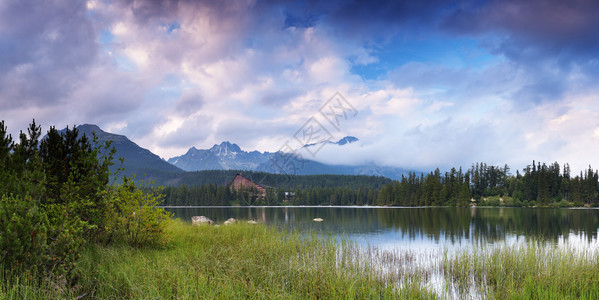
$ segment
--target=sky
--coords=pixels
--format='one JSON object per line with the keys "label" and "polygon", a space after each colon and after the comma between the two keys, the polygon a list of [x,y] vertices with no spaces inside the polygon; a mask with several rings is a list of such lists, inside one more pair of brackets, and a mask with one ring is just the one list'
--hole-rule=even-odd
{"label": "sky", "polygon": [[[498,165],[509,164],[515,171],[534,161],[569,163],[573,171],[599,165],[599,2],[590,0],[468,1],[291,1],[105,0],[1,0],[0,5],[0,117],[14,137],[34,119],[44,129],[94,123],[109,132],[125,135],[138,144],[167,159],[184,153],[191,147],[208,148],[225,140],[238,144],[243,150],[294,151],[304,157],[328,163],[389,165],[420,170],[468,166],[476,162]],[[315,151],[301,152],[303,143],[339,139],[345,136],[357,136],[361,141],[340,147],[327,145]]]}

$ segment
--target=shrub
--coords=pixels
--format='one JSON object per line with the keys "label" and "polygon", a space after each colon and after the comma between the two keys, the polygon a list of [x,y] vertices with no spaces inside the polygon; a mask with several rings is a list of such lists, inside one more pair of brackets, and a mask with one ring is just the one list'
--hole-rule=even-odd
{"label": "shrub", "polygon": [[107,222],[104,233],[104,238],[105,242],[122,242],[135,247],[161,247],[166,245],[169,240],[165,230],[171,215],[163,209],[154,207],[162,202],[164,196],[158,191],[153,191],[145,193],[140,189],[136,188],[133,182],[124,177],[122,184],[111,187],[106,196],[107,200],[106,218]]}
{"label": "shrub", "polygon": [[85,245],[85,240],[83,236],[83,231],[88,227],[87,223],[82,221],[73,211],[75,210],[66,205],[59,205],[55,204],[46,206],[45,211],[48,217],[49,228],[47,241],[48,251],[47,256],[48,260],[46,264],[46,273],[55,275],[70,280],[76,268],[76,263],[79,259]]}
{"label": "shrub", "polygon": [[47,261],[47,253],[48,247],[46,240],[48,221],[45,215],[30,196],[23,197],[3,196],[0,200],[0,258],[1,264],[4,270],[19,271],[27,270],[31,273],[37,273],[44,266]]}

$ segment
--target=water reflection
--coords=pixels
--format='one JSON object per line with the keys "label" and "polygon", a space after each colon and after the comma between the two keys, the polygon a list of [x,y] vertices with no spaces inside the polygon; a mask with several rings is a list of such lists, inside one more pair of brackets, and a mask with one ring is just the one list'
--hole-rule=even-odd
{"label": "water reflection", "polygon": [[[345,207],[197,207],[195,208],[168,208],[178,218],[189,221],[194,215],[205,215],[220,224],[230,217],[238,219],[252,219],[266,224],[303,231],[311,230],[334,234],[344,234],[355,237],[375,246],[387,244],[416,243],[453,245],[479,243],[488,244],[512,239],[529,238],[539,239],[557,244],[571,236],[596,245],[599,226],[599,210],[587,209],[545,209],[523,208],[371,208]],[[318,217],[323,218],[324,222],[318,223],[311,220]]]}

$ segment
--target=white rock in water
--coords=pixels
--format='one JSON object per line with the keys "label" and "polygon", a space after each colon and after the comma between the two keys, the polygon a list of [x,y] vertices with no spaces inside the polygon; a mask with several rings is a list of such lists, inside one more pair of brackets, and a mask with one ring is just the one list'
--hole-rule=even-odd
{"label": "white rock in water", "polygon": [[233,218],[229,218],[227,221],[231,223],[235,223],[237,220]]}
{"label": "white rock in water", "polygon": [[192,220],[192,225],[198,225],[207,224],[209,225],[214,223],[212,220],[204,216],[194,216],[190,219]]}
{"label": "white rock in water", "polygon": [[249,220],[248,222],[247,220],[247,223],[252,224],[257,224],[257,222],[253,220]]}
{"label": "white rock in water", "polygon": [[324,220],[321,218],[316,218],[314,219],[313,220],[313,221],[317,222],[321,222]]}

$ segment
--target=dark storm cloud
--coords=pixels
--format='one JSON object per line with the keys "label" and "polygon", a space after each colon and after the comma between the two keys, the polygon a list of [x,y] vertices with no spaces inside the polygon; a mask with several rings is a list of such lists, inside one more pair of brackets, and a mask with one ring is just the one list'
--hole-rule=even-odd
{"label": "dark storm cloud", "polygon": [[290,3],[282,1],[259,2],[259,6],[274,6],[285,15],[285,24],[289,26],[306,27],[321,25],[329,26],[336,33],[346,37],[357,37],[365,42],[401,36],[418,36],[441,29],[447,34],[477,38],[488,37],[480,43],[493,53],[504,55],[512,60],[523,63],[550,58],[557,58],[564,66],[571,62],[587,62],[599,56],[599,16],[599,2],[584,0],[567,1],[555,0],[541,0],[519,1],[514,0],[470,1],[302,1]]}
{"label": "dark storm cloud", "polygon": [[586,61],[599,57],[599,17],[599,2],[595,1],[581,0],[569,1],[551,0],[511,1],[490,1],[482,5],[461,5],[443,21],[442,28],[456,33],[475,36],[489,34],[494,34],[499,37],[487,41],[486,45],[489,49],[505,56],[515,61],[523,62],[556,57],[562,63]]}
{"label": "dark storm cloud", "polygon": [[81,1],[19,1],[8,0],[0,3],[0,101],[4,107],[13,108],[29,105],[42,106],[55,103],[68,94],[84,76],[84,71],[95,59],[97,50],[96,37],[88,18],[85,2]]}
{"label": "dark storm cloud", "polygon": [[[299,27],[311,27],[318,24],[328,26],[337,34],[345,37],[362,39],[368,41],[390,38],[400,32],[413,34],[416,29],[431,28],[436,24],[439,17],[451,4],[447,1],[438,0],[428,1],[390,1],[386,0],[364,1],[315,1],[310,0],[293,2],[285,1],[266,1],[270,5],[279,7],[285,16],[285,25]],[[413,26],[409,24],[416,24],[419,26]]]}
{"label": "dark storm cloud", "polygon": [[418,23],[419,27],[424,28],[437,18],[439,13],[444,9],[447,1],[395,1],[380,0],[376,1],[339,1],[335,10],[331,13],[329,18],[332,23],[340,27],[344,32],[374,35],[378,35],[382,33],[394,34],[396,30],[401,30],[397,26],[412,22]]}
{"label": "dark storm cloud", "polygon": [[289,24],[309,26],[319,23],[325,23],[342,35],[356,35],[364,39],[390,38],[394,35],[418,35],[424,31],[431,32],[440,28],[450,35],[458,34],[473,37],[490,35],[482,44],[494,53],[503,55],[515,61],[522,62],[556,57],[564,64],[574,61],[589,61],[599,56],[599,2],[584,0],[567,1],[555,0],[541,0],[519,1],[514,0],[470,1],[386,1],[303,1],[292,4],[276,3],[282,6]]}

